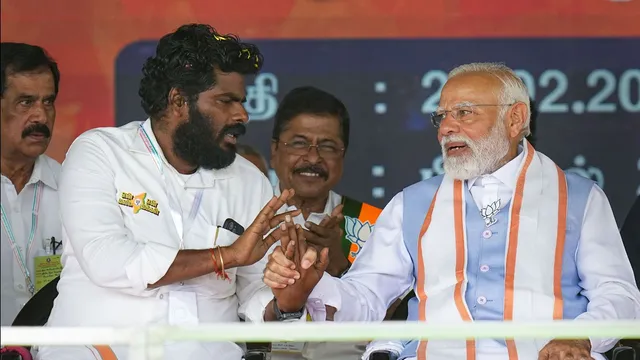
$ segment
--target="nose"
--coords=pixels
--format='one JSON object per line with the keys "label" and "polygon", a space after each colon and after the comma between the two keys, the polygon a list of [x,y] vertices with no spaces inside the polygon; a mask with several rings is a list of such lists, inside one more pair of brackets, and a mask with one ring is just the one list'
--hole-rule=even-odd
{"label": "nose", "polygon": [[451,135],[451,134],[459,132],[460,128],[458,121],[454,119],[450,111],[441,122],[438,130],[438,134],[440,138],[444,136]]}
{"label": "nose", "polygon": [[239,103],[238,102],[238,107],[234,112],[234,114],[232,120],[235,122],[240,122],[244,124],[245,124],[249,121],[249,117],[247,112],[243,104]]}
{"label": "nose", "polygon": [[320,162],[321,158],[319,154],[317,146],[311,146],[308,151],[304,158],[306,161],[312,164],[316,164],[316,163]]}
{"label": "nose", "polygon": [[46,123],[47,118],[45,105],[41,102],[36,102],[30,107],[29,116],[29,122]]}

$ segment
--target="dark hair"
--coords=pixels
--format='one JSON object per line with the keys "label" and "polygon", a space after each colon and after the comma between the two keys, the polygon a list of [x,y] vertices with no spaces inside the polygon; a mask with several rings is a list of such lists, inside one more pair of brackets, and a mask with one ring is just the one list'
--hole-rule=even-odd
{"label": "dark hair", "polygon": [[204,24],[188,24],[180,27],[174,32],[163,36],[158,43],[155,56],[147,59],[142,69],[143,77],[140,83],[139,94],[144,111],[151,117],[161,117],[168,106],[168,95],[172,88],[178,89],[187,99],[192,101],[197,99],[198,94],[215,86],[216,82],[214,70],[218,69],[223,72],[236,72],[244,75],[257,73],[263,65],[263,57],[255,45],[241,42],[235,35],[221,35],[211,26]]}
{"label": "dark hair", "polygon": [[536,128],[537,118],[539,114],[535,101],[532,99],[530,99],[530,110],[531,114],[530,119],[530,134],[526,138],[532,146],[536,147],[535,146],[537,140],[536,133]]}
{"label": "dark hair", "polygon": [[3,95],[7,85],[7,77],[13,74],[29,72],[45,67],[51,71],[54,79],[55,94],[58,95],[60,77],[60,73],[57,64],[42,47],[23,43],[4,42],[0,43],[1,81],[1,95]]}
{"label": "dark hair", "polygon": [[294,118],[302,114],[325,115],[336,117],[340,124],[341,136],[346,150],[349,143],[350,119],[347,109],[344,104],[332,94],[311,86],[294,88],[281,101],[275,116],[274,126],[272,136],[272,140],[278,140],[288,123]]}

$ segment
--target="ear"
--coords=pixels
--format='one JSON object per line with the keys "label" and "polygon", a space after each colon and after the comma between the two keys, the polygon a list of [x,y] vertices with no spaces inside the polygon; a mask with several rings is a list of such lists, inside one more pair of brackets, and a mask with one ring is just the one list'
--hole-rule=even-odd
{"label": "ear", "polygon": [[188,116],[188,104],[185,98],[180,91],[176,88],[172,88],[169,93],[168,98],[168,106],[169,110],[181,118],[187,116]]}
{"label": "ear", "polygon": [[269,163],[271,168],[274,169],[275,169],[275,164],[274,166],[276,156],[277,156],[278,141],[274,139],[272,139],[271,142],[270,150],[271,152],[270,161]]}
{"label": "ear", "polygon": [[513,139],[521,137],[522,131],[523,133],[523,128],[529,115],[529,109],[526,104],[522,102],[517,102],[519,103],[514,104],[511,109],[508,113],[508,118],[507,123],[509,136]]}

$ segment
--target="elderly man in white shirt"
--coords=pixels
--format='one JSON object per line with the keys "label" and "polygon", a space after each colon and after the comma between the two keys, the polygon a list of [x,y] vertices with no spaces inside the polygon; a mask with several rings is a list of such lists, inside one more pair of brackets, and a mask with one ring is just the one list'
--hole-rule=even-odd
{"label": "elderly man in white shirt", "polygon": [[[191,325],[240,321],[239,317],[252,321],[261,320],[265,307],[274,297],[261,280],[265,253],[287,228],[280,223],[297,212],[274,215],[292,193],[287,190],[275,199],[269,181],[243,157],[236,157],[235,146],[237,137],[243,134],[248,117],[243,105],[246,96],[243,75],[257,73],[262,65],[262,55],[254,45],[240,42],[236,37],[218,34],[210,25],[191,24],[182,26],[159,41],[155,55],[146,61],[139,91],[144,109],[150,118],[117,128],[100,128],[83,133],[72,145],[63,166],[60,188],[64,248],[63,259],[64,267],[58,286],[59,291],[48,322],[48,326],[92,326],[133,327],[157,325]],[[165,358],[190,360],[213,359],[240,360],[243,354],[241,347],[231,342],[212,343],[178,342],[165,345]],[[127,359],[128,347],[115,346],[42,347],[37,355],[41,360]]]}
{"label": "elderly man in white shirt", "polygon": [[[2,75],[1,126],[1,153],[2,229],[1,258],[0,325],[5,326],[11,325],[19,311],[35,292],[56,276],[55,271],[60,269],[59,256],[53,256],[61,238],[61,229],[57,191],[60,166],[55,160],[44,154],[50,142],[55,121],[55,102],[58,92],[60,74],[57,65],[41,47],[20,43],[3,42],[0,46]],[[47,277],[41,269],[43,265],[52,265],[54,269]]]}
{"label": "elderly man in white shirt", "polygon": [[[339,279],[321,274],[326,262],[326,251],[319,256],[313,248],[304,249],[304,241],[299,241],[296,250],[306,250],[298,266],[299,272],[291,270],[292,260],[281,248],[276,249],[265,273],[265,282],[272,287],[278,304],[283,311],[298,308],[308,300],[319,301],[336,309],[333,321],[381,321],[388,305],[412,285],[418,297],[409,304],[409,320],[433,324],[483,320],[526,321],[572,319],[587,322],[591,320],[634,319],[640,311],[640,295],[607,198],[599,187],[588,179],[565,173],[550,159],[537,151],[525,140],[529,123],[529,100],[525,84],[505,65],[490,63],[475,63],[460,66],[452,71],[442,91],[439,109],[431,116],[443,151],[445,174],[410,186],[394,197],[382,212],[373,235],[346,276]],[[386,348],[403,359],[507,359],[603,358],[602,354],[614,346],[617,339],[564,340],[554,339],[480,339],[453,341],[410,341]],[[302,275],[293,286],[288,283],[297,273]]]}

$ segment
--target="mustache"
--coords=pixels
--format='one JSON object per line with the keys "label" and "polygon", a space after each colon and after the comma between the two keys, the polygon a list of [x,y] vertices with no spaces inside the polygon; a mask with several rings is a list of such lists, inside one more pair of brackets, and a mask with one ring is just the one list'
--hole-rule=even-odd
{"label": "mustache", "polygon": [[236,137],[240,137],[246,133],[246,127],[244,124],[240,123],[236,123],[236,124],[224,126],[220,132],[220,137],[222,138],[227,135],[232,135]]}
{"label": "mustache", "polygon": [[294,169],[293,173],[296,174],[305,173],[305,172],[318,174],[321,177],[326,180],[328,177],[328,172],[322,167],[318,165],[314,164],[306,164]]}
{"label": "mustache", "polygon": [[28,136],[32,134],[40,134],[47,138],[51,137],[51,132],[49,128],[44,124],[40,123],[36,123],[31,125],[23,130],[22,135],[21,133],[22,138],[26,138]]}
{"label": "mustache", "polygon": [[469,148],[473,149],[475,144],[473,141],[466,137],[461,135],[450,135],[442,138],[442,139],[440,143],[443,153],[446,149],[446,145],[451,142],[461,142],[468,146]]}

